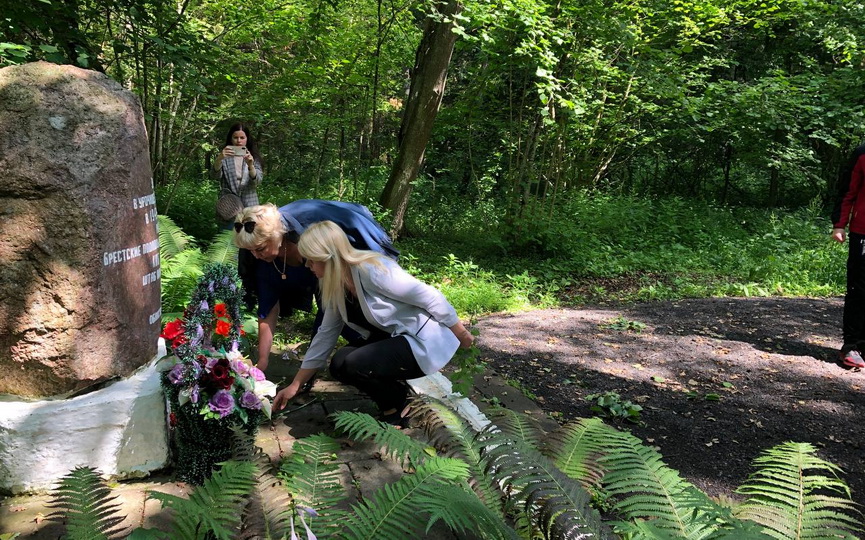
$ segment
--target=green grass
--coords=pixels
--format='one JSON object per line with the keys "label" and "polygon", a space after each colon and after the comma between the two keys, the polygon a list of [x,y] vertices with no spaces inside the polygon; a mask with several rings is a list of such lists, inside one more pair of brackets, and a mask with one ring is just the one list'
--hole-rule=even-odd
{"label": "green grass", "polygon": [[460,311],[469,314],[596,302],[642,301],[717,296],[828,296],[844,294],[846,247],[830,241],[828,219],[815,207],[790,211],[719,207],[703,202],[679,199],[649,200],[626,197],[580,195],[567,202],[547,223],[547,229],[508,246],[500,229],[486,232],[451,229],[401,241],[398,245],[411,260],[412,269],[445,290]]}

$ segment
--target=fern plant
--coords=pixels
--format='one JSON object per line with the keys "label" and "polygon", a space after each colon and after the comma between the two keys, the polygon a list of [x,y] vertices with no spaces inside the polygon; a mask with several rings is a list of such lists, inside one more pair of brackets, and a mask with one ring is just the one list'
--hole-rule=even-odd
{"label": "fern plant", "polygon": [[[351,508],[359,517],[355,521],[350,512],[345,530],[337,534],[337,538],[380,538],[376,536],[364,536],[363,527],[372,526],[386,535],[390,535],[393,527],[411,526],[417,535],[421,530],[428,530],[436,521],[441,520],[454,531],[459,533],[470,531],[483,538],[499,539],[518,538],[512,527],[504,521],[500,510],[496,511],[490,509],[489,505],[480,499],[468,483],[470,465],[458,458],[438,458],[434,449],[365,414],[345,411],[333,415],[338,429],[356,440],[370,440],[382,446],[382,455],[395,457],[399,462],[416,470],[415,474],[402,479],[392,486],[386,486],[372,496],[371,502]],[[452,463],[449,468],[458,466],[461,472],[458,478],[441,478],[437,474],[435,485],[428,485],[428,481],[414,484],[427,473],[432,461],[442,464]],[[401,513],[411,509],[413,517],[410,522],[391,522],[394,512]],[[422,519],[427,519],[426,529],[421,528]],[[402,492],[405,496],[405,500],[399,497]],[[408,536],[395,536],[402,539]]]}
{"label": "fern plant", "polygon": [[840,468],[815,456],[816,450],[811,444],[787,442],[766,451],[753,462],[757,469],[737,491],[749,498],[735,511],[738,516],[761,524],[767,534],[773,538],[794,540],[818,538],[858,538],[863,526],[856,516],[861,514],[856,505],[850,501],[851,494],[848,486],[839,479]]}
{"label": "fern plant", "polygon": [[77,467],[60,480],[59,486],[52,493],[52,501],[47,507],[58,509],[49,515],[49,519],[66,523],[67,537],[71,540],[98,540],[123,537],[128,531],[120,525],[124,518],[119,513],[120,505],[105,482],[94,469],[87,467]]}
{"label": "fern plant", "polygon": [[306,518],[310,526],[316,529],[320,536],[328,538],[335,533],[345,513],[335,507],[346,499],[346,494],[340,482],[340,469],[333,461],[340,447],[336,440],[324,435],[318,434],[295,441],[292,454],[285,459],[280,466],[279,476],[284,480],[286,489],[293,499],[294,503],[290,509],[292,516],[297,515],[299,519],[304,516],[300,507],[314,508],[317,515]]}
{"label": "fern plant", "polygon": [[275,539],[287,537],[291,531],[292,510],[294,502],[281,479],[275,475],[270,459],[255,443],[254,437],[238,427],[233,427],[232,459],[256,464],[255,484],[242,514],[242,528],[238,539]]}
{"label": "fern plant", "polygon": [[187,234],[167,216],[159,215],[158,221],[160,248],[160,262],[163,318],[173,318],[184,309],[195,288],[197,282],[203,273],[204,267],[210,263],[234,264],[237,257],[237,250],[232,241],[232,230],[221,231],[204,253],[193,237]]}
{"label": "fern plant", "polygon": [[[857,538],[862,531],[858,506],[851,502],[849,488],[838,478],[839,469],[815,456],[815,449],[809,444],[787,443],[768,450],[755,461],[756,471],[738,491],[749,498],[743,503],[720,506],[662,462],[661,455],[630,434],[616,430],[597,419],[581,420],[547,435],[521,415],[508,412],[497,415],[495,424],[475,433],[442,402],[428,399],[415,401],[415,415],[423,424],[437,450],[364,414],[344,412],[334,415],[339,429],[360,440],[370,440],[383,447],[383,453],[415,471],[344,511],[334,508],[346,499],[333,462],[339,446],[332,438],[320,435],[297,441],[293,455],[282,466],[279,479],[271,474],[269,460],[247,435],[237,434],[233,458],[186,499],[162,493],[148,494],[176,512],[172,532],[137,529],[130,539],[281,538],[293,533],[295,516],[306,524],[303,507],[314,507],[318,515],[308,521],[321,537],[347,539],[416,538],[440,521],[457,533],[495,539],[530,538],[613,538],[613,534],[591,505],[589,490],[613,501],[616,532],[628,539],[656,539],[676,538],[718,540]],[[62,479],[54,498],[52,519],[66,519],[69,539],[108,539],[124,532],[109,489],[93,469],[78,468]]]}
{"label": "fern plant", "polygon": [[[203,539],[210,535],[218,540],[230,540],[240,531],[242,510],[248,496],[254,488],[256,467],[250,462],[228,461],[214,474],[190,494],[188,499],[161,492],[149,492],[148,497],[160,501],[165,507],[172,508],[175,516],[172,534],[163,537],[159,532],[157,537],[184,540],[194,540]],[[144,538],[133,533],[132,539]],[[146,538],[154,538],[151,532]],[[139,535],[145,531],[138,530]]]}
{"label": "fern plant", "polygon": [[599,514],[591,505],[592,496],[580,483],[561,472],[550,459],[539,452],[537,446],[541,439],[542,431],[526,417],[503,409],[497,415],[495,424],[491,424],[480,433],[478,439],[483,449],[483,459],[486,472],[491,475],[502,488],[513,509],[520,509],[524,514],[518,522],[531,535],[535,529],[545,538],[572,538],[576,537],[615,538],[611,530],[602,522]]}

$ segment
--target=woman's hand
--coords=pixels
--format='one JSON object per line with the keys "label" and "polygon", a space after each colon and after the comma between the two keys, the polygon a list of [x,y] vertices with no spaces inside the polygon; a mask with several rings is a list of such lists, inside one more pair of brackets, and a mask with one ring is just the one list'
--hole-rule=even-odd
{"label": "woman's hand", "polygon": [[274,411],[278,411],[285,407],[285,405],[297,395],[297,394],[301,385],[296,382],[293,382],[287,387],[278,392],[274,398],[273,405],[272,407]]}
{"label": "woman's hand", "polygon": [[251,170],[254,166],[254,159],[251,153],[247,151],[247,152],[244,157],[244,159]]}
{"label": "woman's hand", "polygon": [[223,158],[230,157],[234,157],[234,153],[232,148],[228,146],[227,146],[222,149],[221,156]]}
{"label": "woman's hand", "polygon": [[833,228],[831,238],[838,242],[842,244],[845,240],[845,228]]}
{"label": "woman's hand", "polygon": [[474,340],[474,336],[465,328],[461,322],[460,322],[450,327],[450,329],[454,334],[460,342],[460,348],[469,349],[473,346]]}

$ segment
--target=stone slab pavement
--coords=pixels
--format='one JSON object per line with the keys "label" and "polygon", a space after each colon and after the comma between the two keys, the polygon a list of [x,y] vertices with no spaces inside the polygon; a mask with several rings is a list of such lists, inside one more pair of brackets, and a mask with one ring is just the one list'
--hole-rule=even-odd
{"label": "stone slab pavement", "polygon": [[[256,442],[276,465],[290,453],[295,440],[319,433],[334,436],[334,426],[328,415],[338,411],[349,410],[377,414],[372,401],[352,388],[331,380],[324,376],[316,382],[312,393],[299,397],[277,416],[260,427]],[[147,498],[147,491],[159,491],[185,497],[192,488],[172,478],[168,470],[145,479],[122,481],[111,484],[120,504],[120,514],[126,516],[122,525],[130,530],[141,527],[170,531],[171,511],[164,509],[158,501]],[[348,495],[347,506],[361,501],[383,485],[399,479],[404,472],[399,464],[380,455],[378,447],[371,443],[355,443],[338,455],[344,470],[343,483]],[[46,507],[50,498],[46,493],[7,497],[0,501],[0,534],[19,533],[18,540],[48,540],[63,537],[64,525],[46,518],[53,510]],[[474,402],[495,401],[514,410],[528,413],[540,421],[545,428],[554,427],[555,422],[545,416],[532,401],[494,375],[486,374],[476,377],[472,400],[463,400],[471,408]],[[290,382],[299,362],[283,360],[281,356],[272,355],[267,373],[269,380]],[[440,523],[424,537],[431,540],[457,540],[456,536]],[[425,438],[421,429],[410,428],[405,431],[413,437]]]}

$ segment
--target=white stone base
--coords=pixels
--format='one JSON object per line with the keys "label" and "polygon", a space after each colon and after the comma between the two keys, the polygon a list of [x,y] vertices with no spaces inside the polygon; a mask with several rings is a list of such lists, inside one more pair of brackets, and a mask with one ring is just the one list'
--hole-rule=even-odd
{"label": "white stone base", "polygon": [[0,490],[14,494],[48,490],[54,487],[59,479],[77,466],[91,466],[103,474],[118,478],[142,477],[167,465],[168,449],[164,399],[156,366],[158,359],[165,355],[165,347],[161,338],[159,351],[154,359],[128,378],[96,391],[70,399],[34,401],[21,401],[12,396],[0,397]]}

